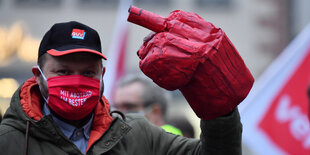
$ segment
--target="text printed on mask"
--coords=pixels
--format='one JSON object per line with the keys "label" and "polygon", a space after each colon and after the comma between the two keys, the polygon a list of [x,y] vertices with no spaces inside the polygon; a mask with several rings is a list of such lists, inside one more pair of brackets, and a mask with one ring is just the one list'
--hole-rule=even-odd
{"label": "text printed on mask", "polygon": [[69,105],[74,106],[82,106],[85,102],[92,94],[92,92],[91,91],[81,92],[72,92],[65,90],[60,90],[60,98],[64,101],[68,103]]}

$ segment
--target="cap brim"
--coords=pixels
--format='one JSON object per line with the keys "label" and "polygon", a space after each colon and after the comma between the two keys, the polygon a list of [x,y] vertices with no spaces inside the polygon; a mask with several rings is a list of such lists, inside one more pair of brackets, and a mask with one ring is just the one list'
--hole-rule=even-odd
{"label": "cap brim", "polygon": [[106,60],[108,59],[101,53],[95,50],[93,50],[85,48],[74,48],[76,49],[72,49],[59,51],[55,49],[51,49],[46,52],[49,54],[55,56],[61,56],[73,53],[86,52],[96,54]]}

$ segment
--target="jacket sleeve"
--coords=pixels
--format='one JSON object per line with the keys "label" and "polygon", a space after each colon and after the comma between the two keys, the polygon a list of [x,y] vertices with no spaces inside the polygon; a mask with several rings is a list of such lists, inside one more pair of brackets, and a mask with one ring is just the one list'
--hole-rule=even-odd
{"label": "jacket sleeve", "polygon": [[162,130],[154,131],[155,129],[151,132],[153,137],[153,150],[157,154],[180,155],[186,155],[190,154],[197,155],[241,155],[241,143],[242,123],[241,125],[238,109],[235,109],[231,114],[211,120],[201,120],[201,131],[200,140],[196,139],[191,139],[180,136],[169,134]]}
{"label": "jacket sleeve", "polygon": [[235,155],[240,155],[242,154],[241,149],[242,127],[242,125],[240,121],[240,117],[237,107],[231,114],[211,120],[201,120],[201,128],[202,132],[200,138],[202,144],[202,148],[201,152],[203,152],[203,154],[214,155],[228,155],[226,154]]}

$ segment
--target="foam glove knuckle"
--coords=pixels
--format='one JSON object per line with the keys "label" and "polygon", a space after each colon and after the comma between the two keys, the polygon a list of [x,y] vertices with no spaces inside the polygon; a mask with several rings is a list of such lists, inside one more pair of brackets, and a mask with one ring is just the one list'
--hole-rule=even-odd
{"label": "foam glove knuckle", "polygon": [[199,43],[194,45],[192,42],[169,33],[158,33],[149,41],[142,46],[139,50],[138,54],[141,60],[139,64],[141,70],[157,84],[162,87],[169,90],[174,90],[184,86],[189,82],[196,68],[202,59],[202,55],[200,51],[204,49],[204,44]]}

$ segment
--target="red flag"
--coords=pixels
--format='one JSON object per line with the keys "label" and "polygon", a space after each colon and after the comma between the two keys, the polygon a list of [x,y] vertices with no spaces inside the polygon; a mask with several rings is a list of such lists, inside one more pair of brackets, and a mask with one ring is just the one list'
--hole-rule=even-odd
{"label": "red flag", "polygon": [[128,34],[128,21],[127,23],[128,9],[132,2],[129,0],[120,0],[118,11],[118,17],[117,17],[114,31],[112,39],[107,57],[106,72],[104,76],[104,82],[105,86],[104,93],[105,97],[109,100],[110,103],[112,103],[112,97],[113,89],[115,85],[119,79],[124,73],[126,69],[125,66],[126,49]]}
{"label": "red flag", "polygon": [[265,72],[254,86],[248,97],[240,107],[243,125],[244,125],[243,140],[256,154],[270,154],[274,155],[287,154],[310,155],[310,124],[308,116],[309,103],[307,95],[307,89],[310,83],[310,23],[291,43]]}

